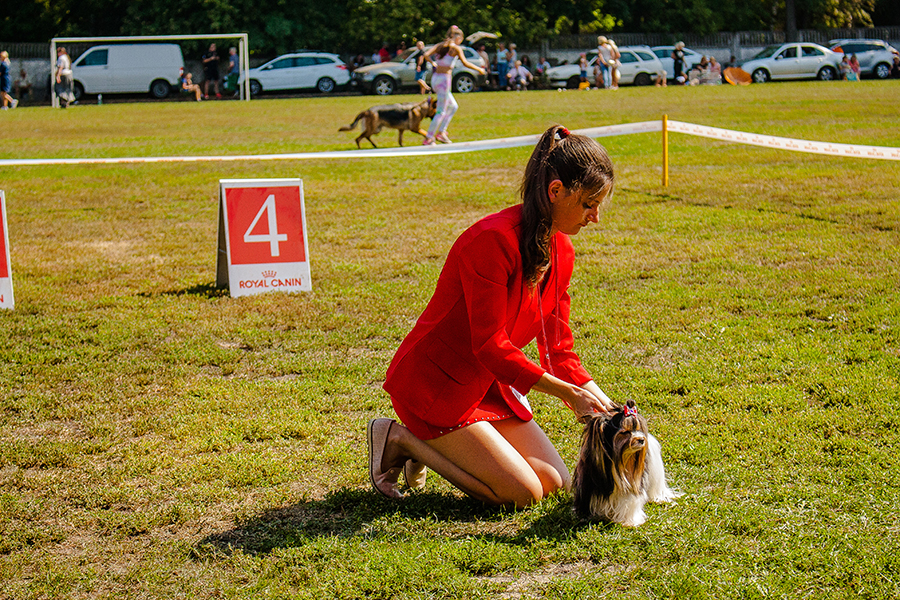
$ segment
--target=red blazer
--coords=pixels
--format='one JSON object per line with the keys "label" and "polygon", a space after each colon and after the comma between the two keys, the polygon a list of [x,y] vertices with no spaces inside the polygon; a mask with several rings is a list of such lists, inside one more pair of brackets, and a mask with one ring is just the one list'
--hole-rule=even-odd
{"label": "red blazer", "polygon": [[[383,386],[393,399],[427,422],[439,426],[452,426],[464,422],[484,397],[492,383],[498,382],[504,397],[517,415],[527,418],[532,416],[509,392],[509,386],[525,395],[547,370],[561,379],[580,386],[591,379],[573,350],[573,338],[569,324],[570,300],[568,290],[573,268],[574,250],[567,235],[558,232],[553,241],[552,268],[539,295],[528,289],[524,281],[519,246],[522,206],[517,205],[482,219],[462,234],[451,248],[432,298],[413,329],[404,340],[391,363]],[[535,364],[520,350],[534,339],[538,340],[542,366]]]}

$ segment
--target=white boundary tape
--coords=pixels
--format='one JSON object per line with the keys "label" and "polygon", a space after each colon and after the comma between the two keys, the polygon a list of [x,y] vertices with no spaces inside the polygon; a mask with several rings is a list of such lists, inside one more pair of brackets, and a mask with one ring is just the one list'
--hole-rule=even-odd
{"label": "white boundary tape", "polygon": [[[0,166],[83,165],[202,162],[223,162],[355,158],[399,157],[437,155],[520,147],[534,145],[541,137],[533,135],[458,143],[449,145],[404,147],[380,149],[253,155],[89,158],[0,159]],[[850,157],[896,160],[900,160],[900,148],[826,143],[754,134],[668,120],[668,131],[778,149]],[[594,138],[662,131],[662,121],[648,121],[636,123],[581,129],[574,132]]]}
{"label": "white boundary tape", "polygon": [[[447,154],[528,146],[533,146],[540,139],[539,135],[533,135],[477,141],[456,143],[448,145],[402,147],[381,149],[254,155],[208,156],[140,157],[106,158],[72,158],[16,159],[0,160],[0,166],[76,165],[185,162],[226,162],[245,161],[350,158],[400,157]],[[577,130],[576,133],[595,138],[657,131],[661,131],[661,121],[650,121],[638,123],[617,125]]]}
{"label": "white boundary tape", "polygon": [[900,160],[900,148],[829,143],[753,134],[669,120],[667,127],[669,131],[739,143],[794,151],[848,157],[896,160]]}

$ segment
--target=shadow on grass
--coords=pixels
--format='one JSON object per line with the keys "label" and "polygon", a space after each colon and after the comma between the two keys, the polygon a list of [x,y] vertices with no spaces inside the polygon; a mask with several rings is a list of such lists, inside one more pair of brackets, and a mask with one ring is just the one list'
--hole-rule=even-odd
{"label": "shadow on grass", "polygon": [[224,297],[229,295],[229,291],[227,287],[217,288],[215,284],[205,283],[178,290],[170,290],[159,292],[142,292],[137,295],[143,297],[172,296],[196,296],[209,299]]}
{"label": "shadow on grass", "polygon": [[[265,554],[275,549],[302,546],[314,537],[377,537],[382,534],[372,522],[384,517],[397,517],[411,520],[428,519],[454,523],[471,523],[473,528],[459,534],[465,537],[475,535],[491,541],[516,545],[529,543],[536,538],[552,541],[560,541],[570,538],[578,529],[590,525],[573,514],[568,498],[551,498],[531,509],[521,511],[487,506],[470,498],[429,492],[415,493],[401,501],[393,501],[380,497],[370,490],[344,489],[330,494],[323,499],[269,510],[242,520],[233,529],[206,537],[196,544],[194,553],[197,557],[208,555],[210,551],[228,554],[238,551],[251,555]],[[497,523],[504,523],[503,529],[507,534],[497,534]],[[609,527],[604,524],[589,524],[593,527]],[[490,523],[489,531],[479,534]]]}

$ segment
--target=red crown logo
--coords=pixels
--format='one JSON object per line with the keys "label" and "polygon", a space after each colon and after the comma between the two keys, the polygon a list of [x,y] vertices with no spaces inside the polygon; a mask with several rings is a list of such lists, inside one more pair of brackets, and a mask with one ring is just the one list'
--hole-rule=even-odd
{"label": "red crown logo", "polygon": [[262,271],[262,276],[265,278],[273,278],[276,276],[277,272],[272,270],[265,270],[267,271]]}

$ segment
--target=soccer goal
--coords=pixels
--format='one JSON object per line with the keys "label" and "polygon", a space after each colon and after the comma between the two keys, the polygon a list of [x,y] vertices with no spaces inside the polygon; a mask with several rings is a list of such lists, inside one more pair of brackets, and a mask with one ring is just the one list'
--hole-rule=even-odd
{"label": "soccer goal", "polygon": [[249,49],[247,33],[231,33],[227,34],[166,35],[160,36],[130,36],[108,37],[66,37],[52,38],[50,46],[51,97],[53,108],[59,108],[59,98],[53,89],[53,82],[56,71],[57,49],[58,45],[65,44],[100,43],[123,43],[172,42],[194,40],[237,40],[237,47],[240,64],[239,92],[241,100],[250,101],[250,93],[249,78],[247,74],[249,67]]}

